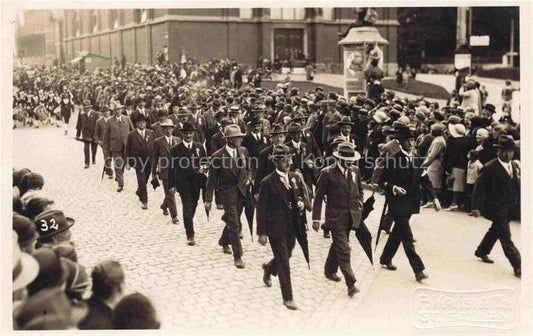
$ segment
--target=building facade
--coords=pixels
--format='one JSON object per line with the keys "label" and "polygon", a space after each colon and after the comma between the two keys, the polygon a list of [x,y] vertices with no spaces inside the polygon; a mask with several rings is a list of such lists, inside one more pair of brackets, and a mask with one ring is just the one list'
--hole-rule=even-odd
{"label": "building facade", "polygon": [[[65,10],[63,24],[63,46],[66,61],[70,61],[84,51],[110,58],[110,65],[116,60],[120,62],[124,54],[127,63],[155,64],[158,52],[166,45],[170,62],[179,62],[183,54],[201,61],[205,61],[213,58],[226,58],[233,59],[239,63],[251,65],[256,63],[259,56],[273,60],[277,56],[282,62],[291,59],[298,65],[298,60],[308,58],[319,65],[335,69],[341,69],[342,55],[338,42],[340,38],[337,33],[343,33],[355,19],[353,8],[222,8],[174,9],[103,9]],[[389,45],[384,47],[383,54],[385,70],[390,74],[396,70],[397,65],[398,25],[396,8],[377,8],[379,18],[375,25],[383,37],[389,40]]]}

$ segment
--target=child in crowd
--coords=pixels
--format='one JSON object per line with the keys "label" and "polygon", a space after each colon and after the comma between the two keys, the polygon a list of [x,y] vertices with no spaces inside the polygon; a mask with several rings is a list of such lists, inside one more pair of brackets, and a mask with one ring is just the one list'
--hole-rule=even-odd
{"label": "child in crowd", "polygon": [[465,210],[469,212],[469,215],[472,215],[471,210],[471,199],[473,191],[474,185],[478,179],[481,168],[483,168],[483,164],[479,160],[479,152],[475,150],[470,150],[468,154],[467,175],[466,179],[465,194]]}

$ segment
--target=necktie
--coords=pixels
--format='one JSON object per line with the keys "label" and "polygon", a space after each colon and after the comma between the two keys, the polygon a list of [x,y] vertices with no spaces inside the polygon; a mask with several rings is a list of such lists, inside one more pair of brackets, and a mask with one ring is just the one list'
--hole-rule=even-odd
{"label": "necktie", "polygon": [[290,189],[290,185],[288,181],[288,176],[286,175],[280,175],[280,178],[285,187],[289,190]]}
{"label": "necktie", "polygon": [[172,139],[170,138],[168,138],[168,141],[169,147],[172,147]]}

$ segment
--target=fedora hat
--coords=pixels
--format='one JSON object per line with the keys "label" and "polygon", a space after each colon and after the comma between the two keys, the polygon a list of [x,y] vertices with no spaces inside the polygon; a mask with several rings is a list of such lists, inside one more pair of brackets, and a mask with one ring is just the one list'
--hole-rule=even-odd
{"label": "fedora hat", "polygon": [[227,125],[224,129],[224,137],[227,138],[239,137],[243,137],[246,135],[242,133],[240,128],[238,125],[232,124],[231,125]]}
{"label": "fedora hat", "polygon": [[234,124],[233,120],[229,118],[223,118],[220,122],[220,123],[222,126],[226,126],[229,125]]}
{"label": "fedora hat", "polygon": [[229,114],[237,114],[241,112],[241,108],[237,105],[232,105],[229,109],[229,111],[228,109]]}
{"label": "fedora hat", "polygon": [[48,247],[41,247],[43,248],[36,249],[32,256],[37,260],[39,267],[39,271],[37,277],[27,286],[28,292],[30,296],[46,288],[56,287],[61,286],[65,283],[68,276],[68,268],[61,261],[60,253]]}
{"label": "fedora hat", "polygon": [[269,133],[269,136],[281,134],[285,134],[288,132],[284,129],[283,125],[279,124],[273,124],[271,129]]}
{"label": "fedora hat", "polygon": [[354,124],[349,116],[344,116],[338,121],[337,122],[337,126],[348,125],[353,126]]}
{"label": "fedora hat", "polygon": [[278,145],[274,146],[273,151],[272,149],[272,154],[269,155],[269,159],[272,160],[273,160],[285,157],[289,157],[292,155],[291,150],[289,147],[283,144],[282,145]]}
{"label": "fedora hat", "polygon": [[133,115],[132,121],[134,125],[138,123],[138,122],[145,121],[145,123],[148,119],[141,113],[137,113]]}
{"label": "fedora hat", "polygon": [[184,122],[182,127],[179,130],[183,132],[192,132],[196,131],[196,128],[189,122]]}
{"label": "fedora hat", "polygon": [[252,117],[248,119],[247,125],[251,126],[260,125],[264,124],[263,123],[263,120],[260,118],[256,117]]}
{"label": "fedora hat", "polygon": [[451,124],[450,123],[448,127],[450,135],[455,138],[462,137],[466,135],[466,129],[464,125],[459,123],[454,125]]}
{"label": "fedora hat", "polygon": [[39,232],[39,240],[53,235],[67,230],[75,224],[75,220],[69,217],[66,217],[61,210],[48,210],[41,213],[35,217],[34,221],[37,227],[37,231]]}
{"label": "fedora hat", "polygon": [[330,144],[330,147],[333,148],[334,148],[342,143],[346,142],[345,141],[345,139],[339,136],[335,136],[337,137],[334,137]]}
{"label": "fedora hat", "polygon": [[178,107],[178,113],[176,114],[178,117],[181,116],[187,116],[191,115],[191,114],[186,107]]}
{"label": "fedora hat", "polygon": [[516,149],[518,148],[514,140],[511,136],[505,135],[503,135],[498,138],[498,142],[492,146],[496,148],[507,149]]}
{"label": "fedora hat", "polygon": [[387,115],[384,111],[376,111],[372,117],[376,122],[380,123],[380,124],[385,122],[385,121],[389,119]]}
{"label": "fedora hat", "polygon": [[161,122],[160,123],[160,127],[174,127],[177,125],[174,125],[172,120],[168,118],[166,119],[165,119]]}
{"label": "fedora hat", "polygon": [[92,107],[92,105],[90,101],[91,100],[87,100],[87,99],[83,101],[83,108],[90,107],[88,108]]}
{"label": "fedora hat", "polygon": [[13,269],[12,271],[13,287],[12,291],[16,291],[25,287],[33,281],[37,276],[39,272],[39,265],[37,261],[30,255],[21,251],[18,242],[18,235],[14,230],[12,234],[13,244]]}
{"label": "fedora hat", "polygon": [[30,219],[24,216],[16,214],[13,214],[13,230],[17,233],[18,237],[18,244],[24,244],[29,242],[33,239],[36,239],[37,237],[35,225]]}
{"label": "fedora hat", "polygon": [[300,120],[304,120],[308,118],[307,117],[302,111],[298,111],[292,118],[292,121]]}
{"label": "fedora hat", "polygon": [[339,159],[347,161],[351,161],[351,162],[359,160],[360,156],[360,155],[356,150],[355,152],[355,147],[352,143],[346,142],[342,142],[337,146],[337,150],[333,152],[333,156]]}
{"label": "fedora hat", "polygon": [[288,132],[289,133],[297,133],[302,132],[302,128],[300,124],[296,123],[292,123],[289,125]]}
{"label": "fedora hat", "polygon": [[405,139],[414,138],[414,135],[410,128],[402,123],[395,123],[392,128],[388,131],[390,135],[391,135],[396,139]]}

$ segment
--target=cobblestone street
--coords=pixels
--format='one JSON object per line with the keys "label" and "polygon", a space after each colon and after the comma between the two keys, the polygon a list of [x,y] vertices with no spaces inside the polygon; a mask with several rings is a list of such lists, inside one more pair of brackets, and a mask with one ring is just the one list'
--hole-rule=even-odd
{"label": "cobblestone street", "polygon": [[[125,172],[125,190],[121,193],[116,193],[116,181],[107,179],[100,180],[103,164],[102,151],[98,149],[96,165],[83,170],[83,144],[74,140],[75,129],[71,128],[68,136],[64,136],[61,128],[46,127],[38,129],[28,128],[14,130],[14,167],[25,166],[42,174],[45,179],[44,191],[54,199],[57,207],[77,221],[72,230],[80,262],[89,271],[100,260],[111,258],[119,261],[125,267],[127,292],[138,291],[147,295],[154,301],[164,328],[235,326],[259,329],[269,326],[300,328],[327,327],[346,317],[341,312],[353,312],[361,303],[376,274],[364,253],[352,234],[352,263],[361,292],[351,299],[347,296],[345,282],[333,283],[323,276],[323,266],[331,240],[323,238],[321,232],[308,231],[311,266],[309,271],[299,244],[295,247],[291,261],[291,274],[295,299],[301,310],[292,313],[283,306],[277,278],[273,278],[273,288],[264,287],[261,265],[272,257],[269,245],[263,247],[257,243],[257,235],[252,241],[243,215],[243,241],[245,269],[239,270],[234,267],[232,257],[224,254],[217,243],[223,227],[221,219],[222,211],[213,209],[208,223],[202,204],[199,205],[195,219],[196,246],[187,246],[180,212],[180,225],[173,225],[168,217],[164,217],[159,207],[164,196],[162,187],[155,190],[149,185],[149,210],[142,210],[135,194],[136,185],[135,172],[131,170]],[[379,211],[374,211],[369,222],[371,232],[375,232]],[[376,209],[382,202],[382,198],[378,198]],[[178,211],[182,207],[178,200]]]}

